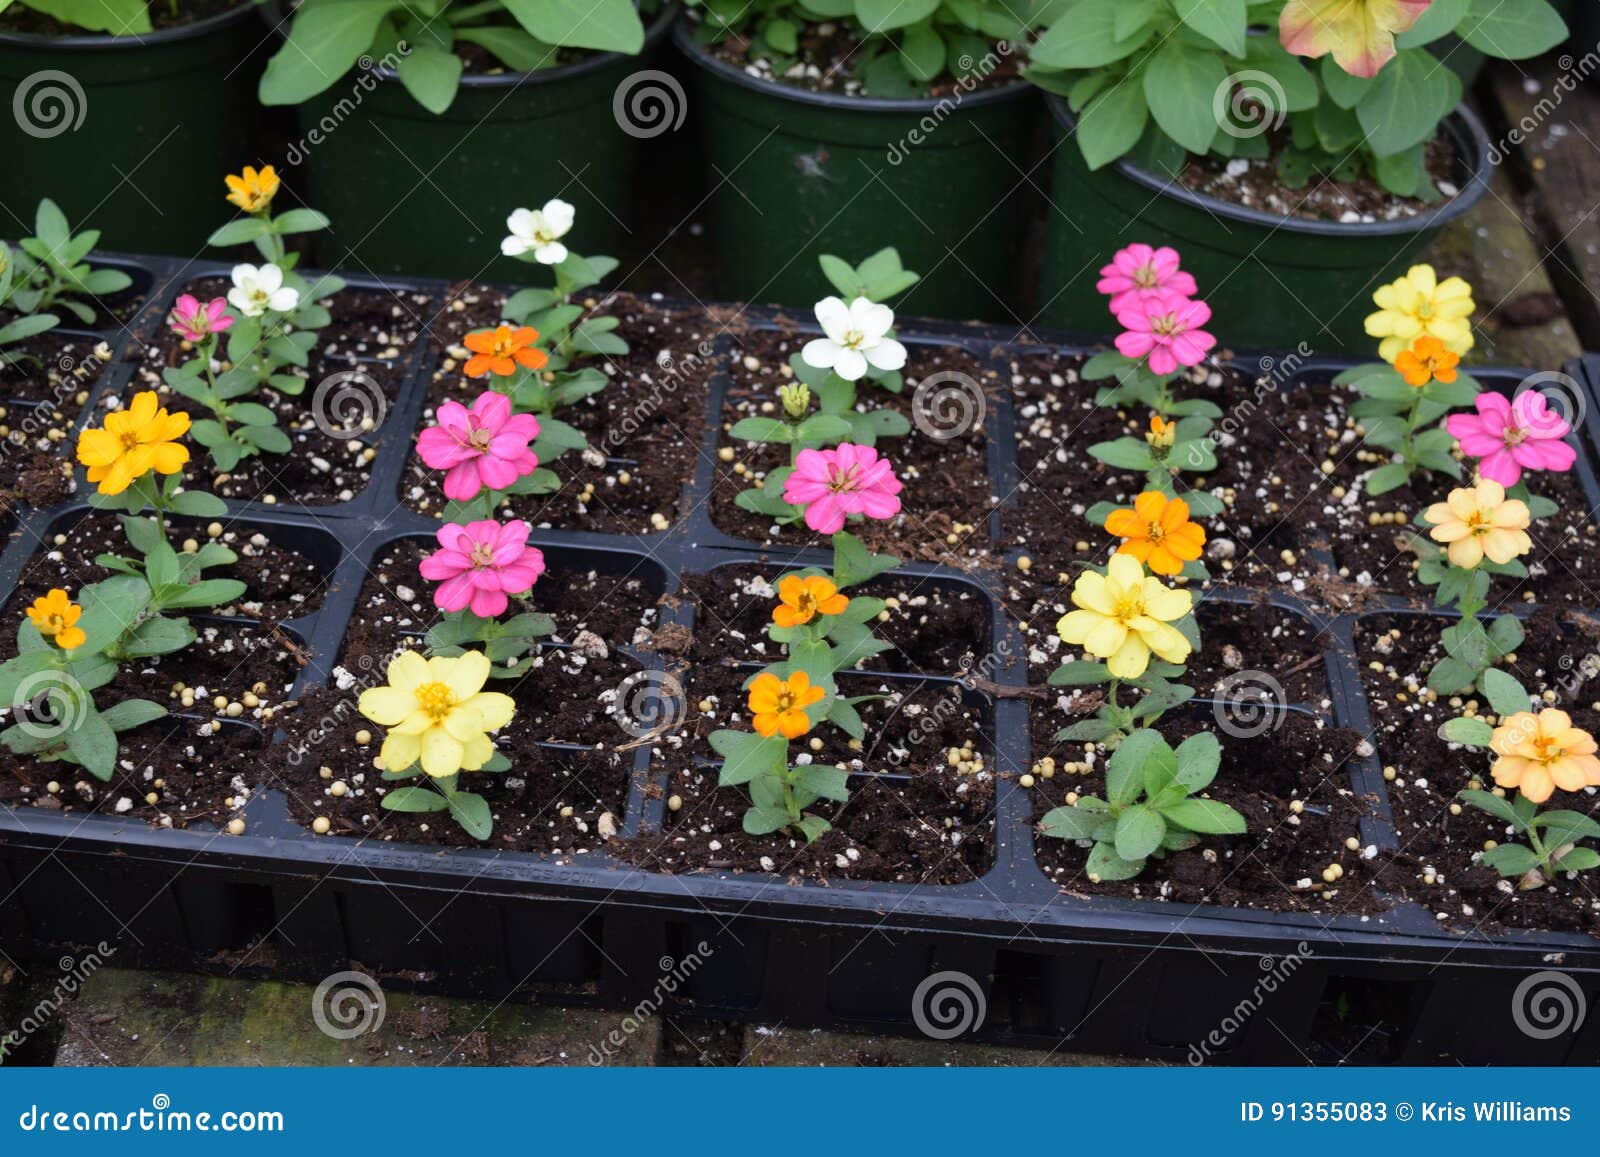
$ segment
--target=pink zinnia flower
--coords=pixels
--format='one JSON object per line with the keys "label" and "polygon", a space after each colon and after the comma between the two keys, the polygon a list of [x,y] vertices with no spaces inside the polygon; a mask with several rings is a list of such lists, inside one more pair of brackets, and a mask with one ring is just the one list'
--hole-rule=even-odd
{"label": "pink zinnia flower", "polygon": [[791,504],[805,506],[805,523],[812,531],[832,535],[842,528],[848,515],[861,514],[874,519],[889,519],[900,511],[901,503],[897,495],[904,486],[894,475],[890,462],[870,447],[849,443],[843,443],[827,450],[805,449],[798,454],[794,469],[785,482],[783,499]]}
{"label": "pink zinnia flower", "polygon": [[1570,424],[1557,413],[1550,410],[1543,394],[1529,388],[1512,399],[1488,390],[1475,398],[1476,414],[1453,414],[1445,420],[1445,429],[1456,439],[1465,455],[1479,459],[1478,470],[1480,476],[1506,487],[1517,484],[1524,469],[1562,472],[1572,468],[1577,452],[1563,440],[1570,431]]}
{"label": "pink zinnia flower", "polygon": [[518,519],[502,524],[493,520],[479,520],[466,525],[448,524],[439,529],[436,537],[442,549],[424,558],[419,566],[423,578],[440,583],[433,597],[440,609],[454,612],[468,607],[473,615],[490,620],[506,611],[509,596],[530,590],[546,568],[541,550],[526,544],[531,525]]}
{"label": "pink zinnia flower", "polygon": [[1100,269],[1101,277],[1096,286],[1098,292],[1112,296],[1108,306],[1112,314],[1120,317],[1121,312],[1163,292],[1192,296],[1198,292],[1194,278],[1179,268],[1180,256],[1172,247],[1153,248],[1144,243],[1134,243],[1116,253],[1112,262]]}
{"label": "pink zinnia flower", "polygon": [[179,297],[169,316],[169,326],[190,342],[198,342],[211,334],[220,334],[231,327],[235,319],[227,314],[227,301],[219,295],[203,305],[194,295],[184,294]]}
{"label": "pink zinnia flower", "polygon": [[442,490],[448,498],[458,501],[469,501],[483,489],[504,490],[537,467],[538,458],[529,448],[529,443],[540,434],[540,426],[533,414],[511,414],[511,401],[505,394],[486,390],[467,408],[452,400],[438,406],[435,425],[425,429],[418,437],[418,453],[430,468],[447,471]]}
{"label": "pink zinnia flower", "polygon": [[1190,300],[1175,293],[1164,292],[1149,297],[1118,313],[1117,320],[1126,330],[1115,339],[1116,348],[1126,357],[1137,359],[1148,355],[1149,370],[1157,374],[1170,374],[1180,366],[1192,366],[1200,363],[1208,350],[1216,344],[1216,338],[1201,328],[1211,317],[1211,311],[1204,302]]}

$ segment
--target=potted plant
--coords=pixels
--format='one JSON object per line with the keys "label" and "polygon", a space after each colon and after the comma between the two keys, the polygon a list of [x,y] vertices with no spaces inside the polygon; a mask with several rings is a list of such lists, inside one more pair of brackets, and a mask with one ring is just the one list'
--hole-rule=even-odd
{"label": "potted plant", "polygon": [[[578,207],[607,246],[619,239],[638,141],[657,132],[654,98],[676,99],[660,74],[641,70],[639,59],[664,38],[675,10],[667,3],[609,0],[576,8],[515,0],[452,5],[440,0],[302,0],[259,84],[263,104],[298,106],[301,137],[289,145],[287,163],[305,166],[310,197],[344,227],[333,243],[369,271],[440,275],[514,275],[517,265],[496,255],[508,202],[558,196]],[[372,197],[372,175],[393,175],[394,196]]]}
{"label": "potted plant", "polygon": [[797,305],[811,305],[814,261],[825,252],[863,252],[889,238],[909,264],[930,271],[902,303],[909,313],[950,317],[999,316],[1015,277],[1013,254],[1020,239],[1018,198],[1029,186],[1018,165],[1032,141],[1034,98],[1015,78],[1035,20],[1002,3],[919,0],[897,3],[874,0],[772,1],[756,4],[695,3],[674,38],[694,65],[706,148],[715,179],[712,195],[720,286],[725,297]]}
{"label": "potted plant", "polygon": [[1459,105],[1462,83],[1429,49],[1450,31],[1492,55],[1520,60],[1563,40],[1566,26],[1545,0],[1411,0],[1401,3],[1368,0],[1332,7],[1320,0],[1254,5],[1249,19],[1272,27],[1252,34],[1244,3],[1194,5],[1168,0],[1129,9],[1113,0],[1074,0],[1033,48],[1027,75],[1047,90],[1058,139],[1041,297],[1048,322],[1076,330],[1097,330],[1100,316],[1093,280],[1082,276],[1107,238],[1123,236],[1133,223],[1151,242],[1182,246],[1196,274],[1211,284],[1219,324],[1240,345],[1307,344],[1320,353],[1356,346],[1370,287],[1406,265],[1446,223],[1467,211],[1485,192],[1489,163],[1487,141],[1476,117]]}
{"label": "potted plant", "polygon": [[[0,205],[11,220],[28,220],[41,194],[51,196],[71,220],[93,218],[107,247],[193,254],[218,221],[212,176],[250,158],[257,109],[250,93],[250,55],[258,39],[250,0],[217,0],[204,4],[134,0],[0,0],[0,88],[10,94],[10,115],[0,119],[0,144],[7,161],[0,169]],[[95,180],[82,179],[86,158],[93,157]]]}

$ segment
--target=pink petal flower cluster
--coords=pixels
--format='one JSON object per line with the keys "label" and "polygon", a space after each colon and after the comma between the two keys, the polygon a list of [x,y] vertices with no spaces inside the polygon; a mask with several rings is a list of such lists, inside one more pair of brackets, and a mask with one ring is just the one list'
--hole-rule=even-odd
{"label": "pink petal flower cluster", "polygon": [[511,400],[505,395],[491,390],[481,393],[469,409],[452,400],[438,406],[435,424],[422,431],[417,442],[419,455],[430,468],[447,471],[442,490],[448,499],[468,502],[483,489],[504,490],[538,466],[537,456],[530,450],[529,443],[539,435],[540,426],[533,414],[511,414]]}
{"label": "pink petal flower cluster", "polygon": [[805,524],[816,533],[834,534],[844,527],[847,516],[857,514],[876,519],[889,519],[899,513],[902,504],[898,496],[904,485],[895,477],[890,461],[880,457],[874,448],[851,443],[842,443],[830,450],[805,449],[798,453],[794,469],[785,482],[783,497],[786,502],[805,507]]}
{"label": "pink petal flower cluster", "polygon": [[1563,440],[1571,430],[1570,424],[1558,413],[1550,409],[1546,397],[1536,390],[1528,389],[1511,400],[1496,392],[1484,391],[1475,398],[1476,414],[1453,414],[1445,420],[1445,429],[1456,439],[1465,455],[1478,459],[1479,476],[1509,488],[1520,480],[1523,470],[1564,472],[1573,466],[1577,452]]}
{"label": "pink petal flower cluster", "polygon": [[184,294],[179,296],[169,316],[169,326],[188,341],[199,342],[209,335],[223,333],[233,325],[235,319],[227,313],[227,303],[225,298],[219,296],[203,304],[194,295]]}
{"label": "pink petal flower cluster", "polygon": [[1191,297],[1199,292],[1194,277],[1180,269],[1180,256],[1176,250],[1167,246],[1155,248],[1143,243],[1134,243],[1116,253],[1111,264],[1102,267],[1096,288],[1099,293],[1110,295],[1109,310],[1115,316],[1145,300],[1165,292]]}
{"label": "pink petal flower cluster", "polygon": [[1110,296],[1109,308],[1125,332],[1114,341],[1119,352],[1133,360],[1147,357],[1151,372],[1162,375],[1174,373],[1180,366],[1198,365],[1217,340],[1201,328],[1210,320],[1211,312],[1206,303],[1192,299],[1198,288],[1193,276],[1180,268],[1180,256],[1174,248],[1135,243],[1115,253],[1112,263],[1102,267],[1096,291]]}
{"label": "pink petal flower cluster", "polygon": [[495,618],[508,608],[508,595],[529,591],[546,568],[542,551],[526,543],[531,525],[518,519],[502,524],[493,520],[479,520],[465,525],[447,524],[439,529],[436,537],[442,549],[424,558],[419,566],[423,578],[440,583],[433,596],[437,606],[449,613],[469,608],[473,615],[487,619]]}

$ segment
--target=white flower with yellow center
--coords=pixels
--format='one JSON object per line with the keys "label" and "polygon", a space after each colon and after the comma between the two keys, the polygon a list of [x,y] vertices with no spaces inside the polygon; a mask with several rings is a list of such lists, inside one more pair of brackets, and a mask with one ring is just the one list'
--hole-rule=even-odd
{"label": "white flower with yellow center", "polygon": [[509,234],[502,242],[502,253],[509,257],[517,257],[531,251],[537,263],[555,266],[567,259],[568,249],[560,240],[573,226],[575,219],[575,207],[559,198],[548,201],[540,210],[517,209],[507,219]]}
{"label": "white flower with yellow center", "polygon": [[831,370],[846,381],[855,381],[866,375],[869,366],[884,371],[900,370],[906,363],[906,348],[898,341],[887,336],[894,323],[894,312],[887,306],[873,302],[863,296],[855,298],[848,306],[840,298],[831,296],[815,304],[815,314],[826,335],[808,342],[801,351],[802,360],[812,367]]}
{"label": "white flower with yellow center", "polygon": [[284,285],[284,273],[276,264],[268,263],[258,267],[250,264],[238,264],[232,271],[233,286],[227,294],[228,301],[246,317],[260,317],[269,309],[279,312],[293,311],[299,303],[299,290]]}
{"label": "white flower with yellow center", "polygon": [[1118,679],[1135,679],[1145,673],[1151,654],[1171,663],[1184,663],[1191,651],[1190,642],[1171,623],[1186,616],[1192,608],[1192,597],[1188,591],[1167,588],[1157,579],[1146,574],[1144,566],[1130,555],[1118,554],[1112,557],[1104,576],[1088,570],[1078,577],[1071,596],[1076,608],[1058,620],[1058,633],[1065,642],[1079,645],[1095,657],[1106,660],[1109,673]]}
{"label": "white flower with yellow center", "polygon": [[487,733],[508,725],[514,714],[514,702],[509,695],[482,690],[492,667],[483,652],[469,651],[459,656],[426,659],[414,651],[405,651],[392,660],[387,670],[388,685],[364,690],[359,699],[360,714],[388,730],[379,756],[386,771],[400,771],[420,761],[424,772],[431,777],[442,778],[482,768],[493,757],[495,748]]}

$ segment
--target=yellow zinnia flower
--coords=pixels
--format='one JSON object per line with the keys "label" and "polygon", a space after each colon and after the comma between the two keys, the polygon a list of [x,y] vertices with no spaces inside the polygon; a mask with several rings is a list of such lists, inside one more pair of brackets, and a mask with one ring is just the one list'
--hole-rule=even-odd
{"label": "yellow zinnia flower", "polygon": [[1471,286],[1458,276],[1439,282],[1431,265],[1419,264],[1410,268],[1404,277],[1378,288],[1372,298],[1380,310],[1367,316],[1364,324],[1367,335],[1382,339],[1379,349],[1380,357],[1391,364],[1421,336],[1437,337],[1449,352],[1463,356],[1474,344],[1470,318],[1475,309]]}
{"label": "yellow zinnia flower", "polygon": [[1533,545],[1526,531],[1530,521],[1530,512],[1524,501],[1506,498],[1504,489],[1499,483],[1485,479],[1475,485],[1452,490],[1446,502],[1433,504],[1424,513],[1424,519],[1431,525],[1430,538],[1446,545],[1447,557],[1452,565],[1468,569],[1476,568],[1486,556],[1494,564],[1504,564],[1529,551]]}
{"label": "yellow zinnia flower", "polygon": [[1183,618],[1192,609],[1192,596],[1186,591],[1167,588],[1157,579],[1147,575],[1142,564],[1129,555],[1113,555],[1104,576],[1088,570],[1079,576],[1071,596],[1077,609],[1060,618],[1057,631],[1065,642],[1083,646],[1090,654],[1106,660],[1109,673],[1120,679],[1136,679],[1146,671],[1151,653],[1170,663],[1184,663],[1192,649],[1187,639],[1169,623]]}
{"label": "yellow zinnia flower", "polygon": [[71,602],[65,589],[55,588],[37,599],[26,611],[28,618],[41,635],[51,639],[64,650],[72,650],[82,645],[86,640],[86,633],[76,625],[82,613],[82,607]]}
{"label": "yellow zinnia flower", "polygon": [[1174,445],[1176,437],[1176,422],[1164,420],[1159,414],[1152,414],[1148,431],[1145,435],[1145,441],[1155,449],[1169,449]]}
{"label": "yellow zinnia flower", "polygon": [[100,494],[115,495],[152,470],[164,475],[178,473],[190,457],[187,448],[177,442],[190,428],[190,417],[182,412],[171,414],[158,404],[155,391],[145,391],[136,395],[127,409],[107,414],[103,428],[87,428],[80,434],[76,451],[78,461],[88,467],[87,480],[97,483]]}
{"label": "yellow zinnia flower", "polygon": [[493,757],[495,749],[487,733],[506,726],[514,716],[515,702],[506,694],[482,691],[492,666],[483,652],[469,651],[459,656],[425,659],[415,651],[404,651],[392,660],[387,670],[388,685],[369,689],[361,693],[358,705],[363,716],[388,730],[379,756],[386,770],[400,771],[420,761],[424,772],[431,777],[442,778],[482,768]]}
{"label": "yellow zinnia flower", "polygon": [[785,681],[765,670],[753,679],[748,692],[748,708],[752,712],[754,729],[765,738],[780,733],[786,739],[796,738],[810,729],[811,724],[805,709],[826,696],[824,687],[812,685],[805,670],[794,671]]}
{"label": "yellow zinnia flower", "polygon": [[772,616],[776,625],[782,628],[791,628],[811,622],[819,614],[826,616],[841,614],[849,606],[849,599],[838,591],[836,585],[827,577],[788,575],[781,580],[778,587],[780,604],[774,608]]}
{"label": "yellow zinnia flower", "polygon": [[1557,787],[1570,793],[1591,786],[1600,786],[1600,759],[1596,759],[1597,741],[1587,732],[1573,726],[1567,712],[1547,707],[1536,714],[1527,711],[1518,712],[1507,718],[1494,731],[1490,746],[1497,756],[1491,770],[1495,781],[1501,788],[1519,788],[1522,795],[1534,803],[1544,803]]}
{"label": "yellow zinnia flower", "polygon": [[265,165],[259,172],[247,164],[240,175],[226,175],[225,183],[229,191],[226,199],[245,212],[253,214],[259,212],[268,206],[279,189],[281,182],[272,165]]}

